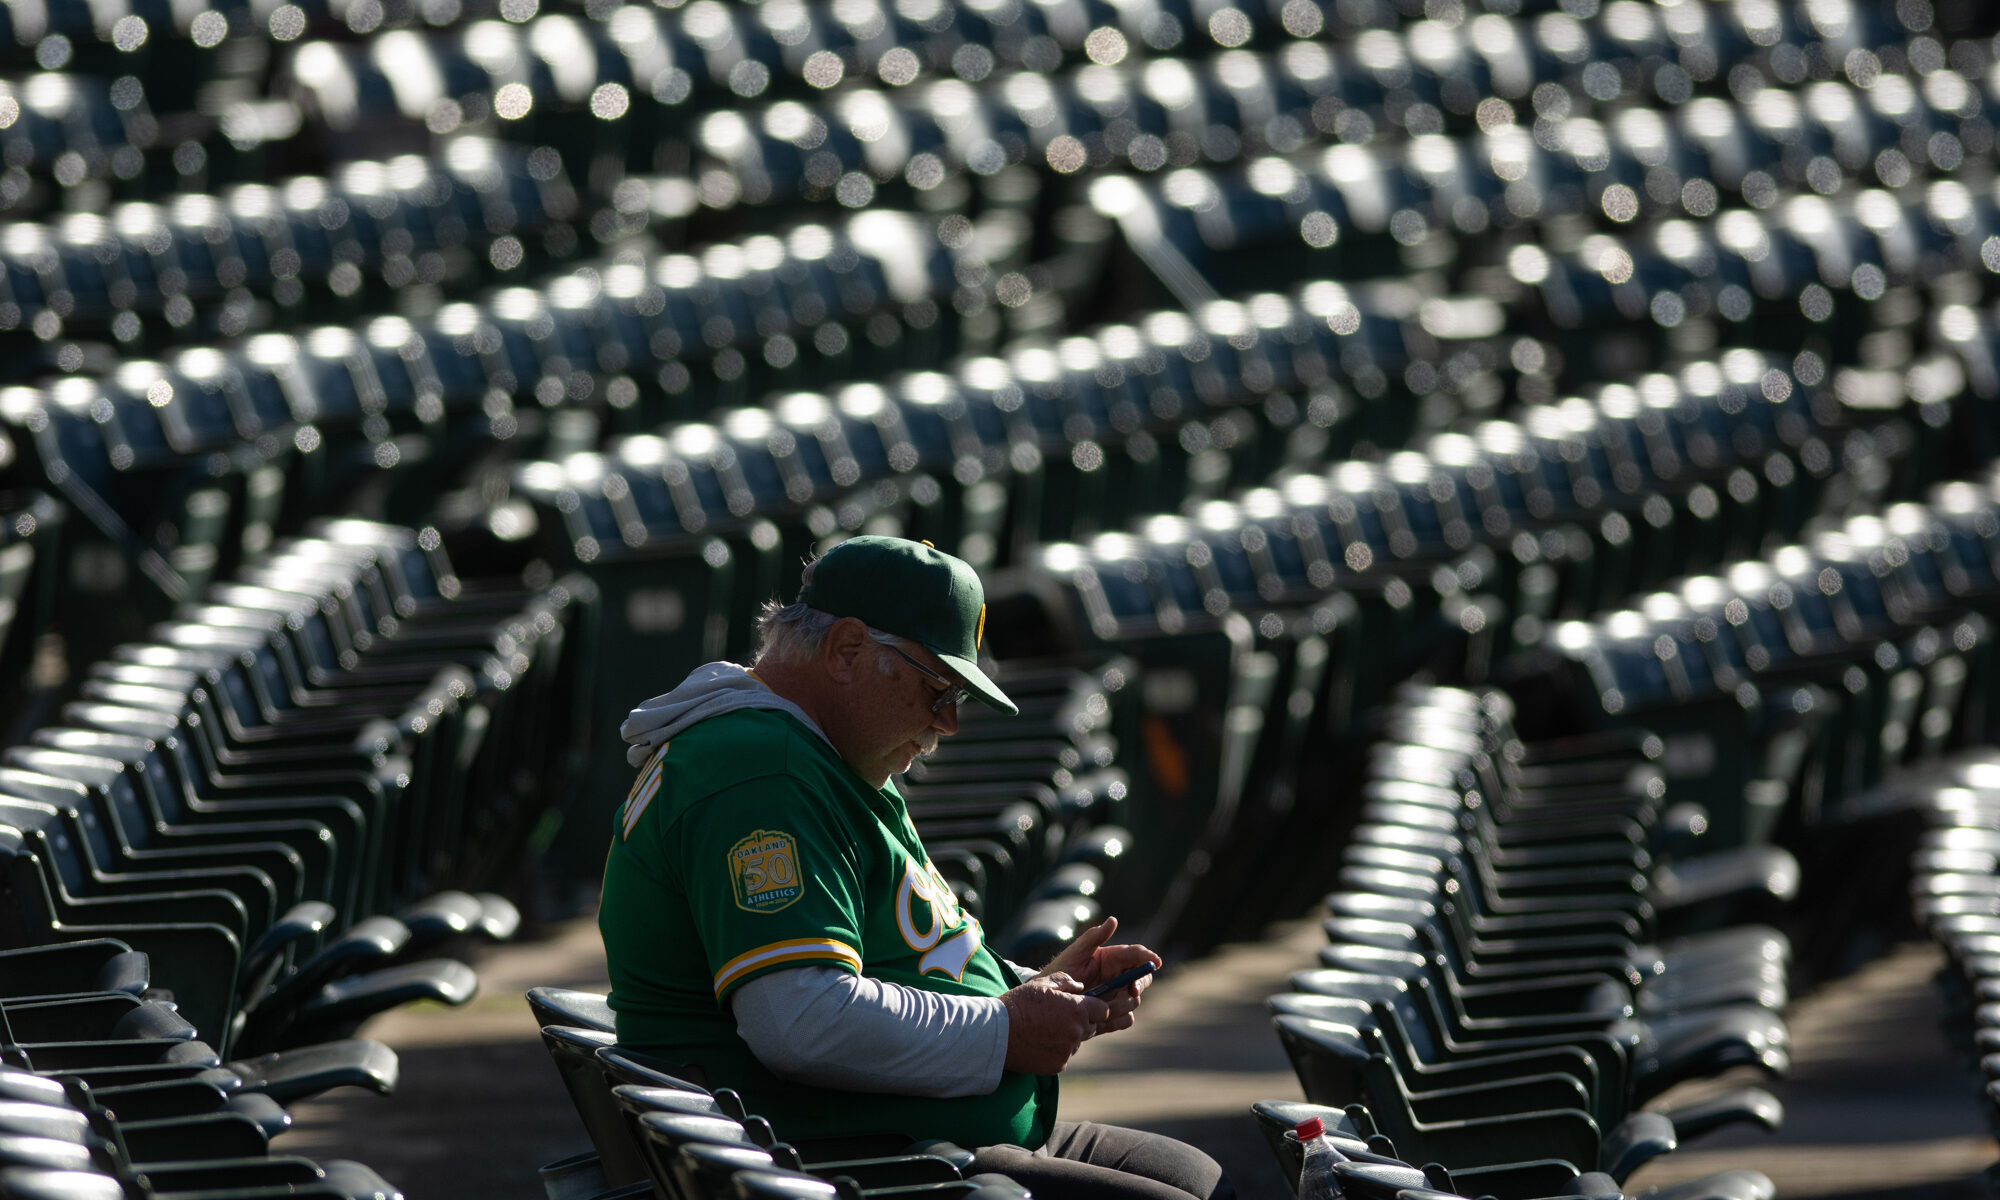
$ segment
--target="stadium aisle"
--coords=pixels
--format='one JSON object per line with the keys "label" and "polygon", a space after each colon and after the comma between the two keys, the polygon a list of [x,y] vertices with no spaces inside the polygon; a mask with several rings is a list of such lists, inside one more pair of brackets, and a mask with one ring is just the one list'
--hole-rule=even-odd
{"label": "stadium aisle", "polygon": [[[1935,947],[1906,946],[1792,1007],[1795,1077],[1773,1088],[1789,1110],[1782,1136],[1726,1131],[1634,1175],[1628,1192],[1735,1166],[1753,1166],[1771,1176],[1783,1200],[1859,1195],[1900,1200],[1976,1200],[1990,1194],[1981,1174],[2000,1154],[1971,1101],[1977,1083],[1947,1051],[1932,976],[1941,962]],[[606,986],[594,920],[583,918],[553,926],[544,938],[496,948],[478,963],[483,993],[465,1010],[416,1006],[384,1014],[363,1032],[395,1047],[403,1060],[403,1084],[392,1098],[340,1093],[295,1109],[297,1123],[280,1148],[315,1158],[362,1157],[414,1200],[477,1196],[491,1200],[541,1200],[535,1167],[584,1147],[584,1137],[542,1048],[521,995],[537,983],[601,990]],[[1192,964],[1176,964],[1149,993],[1140,1027],[1087,1046],[1063,1079],[1064,1116],[1119,1122],[1187,1139],[1208,1149],[1230,1170],[1246,1200],[1282,1200],[1287,1190],[1246,1113],[1254,1099],[1297,1096],[1297,1084],[1265,1019],[1264,998],[1309,960],[1323,937],[1314,919],[1275,925],[1259,944],[1228,946]]]}

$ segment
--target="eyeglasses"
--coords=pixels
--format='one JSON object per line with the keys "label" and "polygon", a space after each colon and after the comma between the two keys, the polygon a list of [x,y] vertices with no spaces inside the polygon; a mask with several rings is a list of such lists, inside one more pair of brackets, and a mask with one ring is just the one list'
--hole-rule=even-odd
{"label": "eyeglasses", "polygon": [[944,686],[944,690],[929,707],[932,714],[940,714],[948,708],[956,709],[970,695],[967,688],[932,670],[893,644],[879,643],[903,659],[924,676]]}

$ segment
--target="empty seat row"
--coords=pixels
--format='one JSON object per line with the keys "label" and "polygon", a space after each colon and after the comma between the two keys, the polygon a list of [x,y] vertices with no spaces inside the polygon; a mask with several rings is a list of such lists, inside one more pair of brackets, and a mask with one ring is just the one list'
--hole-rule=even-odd
{"label": "empty seat row", "polygon": [[0,1039],[9,1062],[0,1071],[0,1183],[10,1195],[116,1200],[173,1196],[308,1196],[354,1200],[399,1194],[372,1171],[353,1161],[319,1163],[273,1151],[270,1143],[293,1123],[285,1106],[343,1084],[388,1092],[397,1082],[397,1057],[377,1042],[345,1042],[226,1063],[169,1004],[148,998],[149,960],[114,940],[0,952],[9,980],[0,1008]]}
{"label": "empty seat row", "polygon": [[[1746,1065],[1781,1074],[1788,1064],[1782,1009],[1790,947],[1782,933],[1743,919],[1774,912],[1796,889],[1797,864],[1780,850],[1706,851],[1657,837],[1671,795],[1636,743],[1585,749],[1517,741],[1503,695],[1410,687],[1388,713],[1333,893],[1318,967],[1293,976],[1296,992],[1271,998],[1273,1020],[1311,1101],[1338,1106],[1360,1101],[1399,1154],[1443,1166],[1501,1196],[1547,1195],[1549,1159],[1621,1182],[1639,1165],[1708,1130],[1743,1120],[1774,1127],[1782,1114],[1774,1099],[1756,1087],[1718,1095],[1683,1110],[1639,1111],[1671,1084]],[[1673,870],[1708,881],[1700,888],[1661,887],[1654,876]]]}
{"label": "empty seat row", "polygon": [[[939,6],[921,23],[880,7],[815,9],[798,4],[738,17],[719,4],[658,11],[625,5],[587,22],[558,12],[516,26],[488,20],[446,33],[394,33],[357,45],[308,41],[293,48],[282,75],[311,112],[339,127],[383,117],[435,123],[443,110],[461,119],[469,106],[514,122],[552,109],[679,130],[688,114],[747,101],[811,100],[825,92],[853,98],[862,84],[973,97],[966,85],[1030,96],[1038,79],[1062,69],[1097,69],[1099,93],[1126,62],[1178,63],[1223,52],[1225,80],[1258,78],[1269,64],[1273,85],[1306,91],[1298,111],[1285,114],[1296,138],[1318,126],[1363,140],[1379,124],[1421,134],[1484,128],[1494,110],[1480,101],[1553,103],[1550,90],[1585,108],[1609,107],[1634,94],[1653,104],[1684,105],[1699,93],[1744,92],[1767,78],[1787,87],[1808,81],[1807,55],[1769,30],[1727,37],[1697,10],[1676,10],[1662,21],[1641,8],[1616,21],[1584,22],[1556,13],[1519,32],[1502,16],[1454,24],[1428,20],[1339,40],[1324,38],[1329,14],[1315,3],[1216,8],[1206,13],[1107,10],[1095,18],[1022,6]],[[1823,21],[1873,66],[1824,49],[1813,78],[1823,80],[1845,68],[1867,86],[1881,76],[1875,13],[1850,11]],[[1189,72],[1148,70],[1149,91],[1172,109],[1184,107]],[[1640,67],[1649,55],[1691,59],[1651,80]],[[1970,44],[1954,65],[1978,77],[1986,63]],[[645,157],[655,151],[631,143],[619,148]]]}
{"label": "empty seat row", "polygon": [[[285,147],[302,126],[296,104],[265,97],[246,84],[211,92],[206,110],[197,112],[194,77],[171,70],[105,79],[50,70],[39,73],[11,73],[0,80],[0,155],[7,167],[0,175],[0,204],[14,214],[40,216],[73,205],[86,210],[103,208],[111,198],[165,200],[184,188],[211,191],[229,183],[257,183],[324,167],[324,162],[298,161]],[[54,34],[41,45],[61,47],[65,39]]]}
{"label": "empty seat row", "polygon": [[[378,444],[372,444],[367,449],[369,455],[378,459],[385,453],[385,448]],[[400,453],[392,454],[392,457],[400,457]],[[795,349],[797,344],[795,340],[792,344]],[[391,448],[399,451],[401,448]],[[768,353],[765,357],[769,357]]]}
{"label": "empty seat row", "polygon": [[2000,850],[1993,800],[1997,779],[1991,746],[1979,746],[1937,762],[1906,780],[1899,790],[1904,819],[1898,826],[1909,854],[1908,897],[1915,924],[1943,949],[1947,962],[1935,981],[1945,1001],[1945,1027],[1960,1058],[1976,1064],[1980,1086],[1979,1103],[1989,1126],[2000,1121],[2000,1086],[1995,1083],[2000,1066],[2000,995],[1995,986],[1995,934],[2000,932],[2000,892],[1996,892],[1996,850]]}
{"label": "empty seat row", "polygon": [[533,592],[481,589],[438,568],[410,532],[349,522],[278,549],[274,558],[91,666],[74,702],[5,758],[7,868],[20,906],[9,938],[29,944],[113,935],[152,955],[158,980],[193,1026],[219,1047],[264,1050],[345,1033],[378,1008],[421,995],[466,1000],[475,982],[454,960],[411,961],[412,952],[463,936],[509,937],[519,918],[507,901],[450,889],[491,886],[510,865],[544,795],[572,773],[565,730],[585,666],[564,641],[590,599],[585,582]]}
{"label": "empty seat row", "polygon": [[[1785,756],[1765,765],[1775,789],[1765,794],[1753,839],[1769,837],[1780,823],[1833,820],[1844,802],[1860,803],[1895,770],[1989,738],[1987,659],[1991,653],[1987,613],[1994,603],[1986,539],[1917,505],[1894,508],[1888,522],[1864,516],[1797,546],[1680,581],[1677,589],[1638,598],[1637,607],[1588,624],[1562,624],[1549,632],[1551,652],[1578,673],[1572,694],[1582,710],[1661,727],[1698,730],[1715,744],[1729,789],[1750,787],[1760,767],[1743,740],[1768,740],[1773,729],[1789,725],[1801,732],[1782,741]],[[1745,709],[1764,715],[1746,723]]]}
{"label": "empty seat row", "polygon": [[384,162],[348,162],[334,179],[301,176],[278,185],[245,184],[218,195],[181,194],[164,204],[126,203],[101,216],[75,212],[50,225],[14,221],[0,249],[0,324],[24,349],[15,378],[46,373],[58,339],[117,343],[136,350],[235,337],[262,327],[372,312],[403,287],[441,282],[448,274],[462,282],[530,274],[543,257],[541,234],[571,216],[576,201],[559,165],[482,139],[459,139],[438,164],[410,154]]}
{"label": "empty seat row", "polygon": [[[365,1167],[270,1156],[266,1143],[291,1123],[282,1105],[346,1084],[388,1093],[398,1080],[394,1053],[351,1036],[370,1015],[418,999],[463,1005],[478,988],[464,947],[511,937],[521,920],[513,904],[490,890],[510,877],[530,833],[580,772],[577,732],[590,668],[581,639],[596,593],[582,578],[535,587],[456,574],[436,534],[349,520],[320,522],[310,537],[286,539],[86,668],[58,714],[27,707],[39,726],[0,763],[0,861],[13,902],[0,939],[47,965],[18,976],[53,989],[56,1000],[0,1003],[7,1061],[50,1078],[25,1077],[8,1097],[64,1110],[52,1116],[9,1104],[3,1186],[27,1196],[394,1195]],[[40,1135],[69,1146],[13,1149],[19,1138]]]}
{"label": "empty seat row", "polygon": [[[868,213],[841,233],[814,226],[790,240],[753,239],[742,248],[712,248],[705,261],[678,255],[637,256],[605,267],[605,275],[553,283],[548,293],[509,289],[481,308],[459,303],[420,323],[385,315],[356,330],[324,326],[303,336],[256,334],[234,353],[195,348],[165,363],[125,362],[113,374],[8,391],[6,407],[16,440],[7,471],[28,486],[45,481],[86,512],[67,553],[102,568],[77,574],[71,584],[105,608],[76,630],[86,656],[183,600],[314,513],[344,510],[418,519],[477,465],[594,445],[597,418],[544,419],[549,407],[575,406],[636,424],[714,398],[684,399],[692,372],[734,374],[741,384],[817,367],[836,376],[931,364],[956,351],[955,314],[943,300],[960,258],[917,221]],[[147,583],[151,602],[132,603],[125,587],[136,578]]]}
{"label": "empty seat row", "polygon": [[1774,842],[1796,849],[1804,863],[1804,902],[1822,919],[1799,929],[1802,967],[1812,977],[1845,968],[1855,940],[1906,936],[1906,925],[1883,916],[1901,909],[1899,874],[1855,870],[1881,858],[1884,845],[1915,845],[1911,803],[1932,765],[1991,739],[1991,538],[1993,504],[1986,486],[1960,483],[1937,487],[1927,504],[1903,503],[1818,529],[1805,541],[1635,599],[1631,609],[1550,630],[1546,655],[1514,664],[1507,683],[1523,704],[1523,725],[1549,735],[1638,728],[1656,735],[1667,777],[1724,801],[1701,814],[1704,829],[1726,841]]}
{"label": "empty seat row", "polygon": [[[1983,91],[1930,89],[1962,109],[1928,109],[1909,78],[1885,75],[1867,91],[1828,81],[1801,91],[1769,87],[1740,101],[1708,96],[1690,104],[1678,120],[1641,105],[1590,117],[1573,114],[1567,100],[1547,102],[1548,114],[1493,108],[1479,130],[1453,139],[1431,131],[1400,139],[1376,138],[1372,130],[1387,118],[1321,95],[1336,75],[1318,43],[1299,43],[1287,50],[1283,68],[1244,55],[1198,66],[1165,59],[1114,69],[1096,65],[1054,80],[1031,74],[980,90],[957,80],[936,84],[925,97],[858,91],[811,106],[787,99],[748,113],[731,109],[709,114],[689,129],[697,158],[661,199],[669,211],[754,205],[939,203],[969,181],[1004,204],[1023,188],[984,181],[1011,163],[1032,167],[1060,197],[1078,180],[1121,169],[1173,178],[1176,168],[1247,162],[1256,191],[1273,198],[1298,188],[1263,158],[1312,154],[1336,199],[1300,209],[1326,213],[1306,234],[1318,248],[1355,231],[1382,232],[1392,215],[1411,208],[1440,229],[1473,233],[1580,211],[1611,229],[1642,215],[1708,215],[1734,194],[1763,209],[1786,195],[1835,193],[1857,176],[1901,188],[1914,179],[1985,175],[1964,146],[1992,124]],[[1183,182],[1168,194],[1192,208],[1197,194]]]}
{"label": "empty seat row", "polygon": [[[1990,388],[1990,341],[1970,312],[1988,287],[1986,205],[1956,179],[1932,184],[1920,204],[1873,189],[1851,197],[1798,196],[1766,212],[1731,208],[1706,221],[1675,219],[1627,227],[1551,224],[1531,238],[1484,237],[1475,252],[1459,253],[1456,244],[1491,220],[1488,205],[1445,181],[1433,187],[1362,169],[1349,187],[1331,182],[1341,147],[1315,171],[1268,159],[1241,171],[1178,174],[1160,181],[1101,180],[1092,201],[1159,280],[1154,294],[1195,304],[1214,294],[1264,288],[1296,275],[1303,255],[1318,259],[1322,271],[1382,279],[1421,265],[1450,266],[1437,277],[1448,288],[1485,292],[1502,306],[1479,325],[1537,338],[1520,361],[1569,380],[1615,375],[1704,352],[1720,333],[1726,344],[1762,346],[1790,354],[1805,346],[1825,365],[1916,370],[1908,390],[1942,398],[1957,391],[1968,367]],[[1925,290],[1933,303],[1956,314],[1949,335],[1923,321]],[[1887,375],[1841,381],[1856,395],[1877,394]],[[1524,401],[1549,397],[1539,382],[1516,390]],[[1605,197],[1629,186],[1596,181]],[[1929,364],[1939,354],[1948,359],[1935,377]]]}
{"label": "empty seat row", "polygon": [[[910,776],[911,812],[962,902],[1020,959],[1047,952],[1104,907],[1158,914],[1146,937],[1185,954],[1318,898],[1343,860],[1352,881],[1327,968],[1401,983],[1292,1014],[1318,1099],[1367,1099],[1345,1130],[1449,1171],[1374,1180],[1448,1195],[1598,1193],[1673,1141],[1730,1118],[1774,1119],[1762,1098],[1630,1124],[1675,1072],[1782,1063],[1786,944],[1758,928],[1672,945],[1701,922],[1765,915],[1797,875],[1773,840],[1823,868],[1847,812],[1879,803],[1898,772],[1984,733],[1989,672],[1981,586],[1924,578],[1916,542],[1981,527],[1983,498],[1884,509],[1982,467],[1992,144],[1991,53],[1966,13],[1808,4],[1399,12],[1386,3],[636,6],[351,2],[157,12],[7,10],[20,49],[12,120],[0,96],[0,196],[23,221],[1,247],[23,382],[6,400],[13,540],[0,547],[0,597],[16,601],[0,657],[71,703],[21,719],[0,771],[1,857],[45,929],[138,946],[199,1031],[232,1057],[318,1047],[399,998],[469,994],[458,945],[507,933],[510,908],[483,895],[556,822],[569,875],[593,878],[623,770],[605,740],[613,714],[701,659],[746,653],[754,605],[786,588],[797,560],[857,530],[931,537],[988,571],[994,630],[1027,719],[978,721]],[[977,1191],[941,1156],[818,1180],[742,1169],[840,1161],[778,1146],[728,1100],[655,1078],[610,1078],[589,1039],[600,1176],[678,1196],[851,1194],[891,1186]],[[1497,697],[1433,692],[1381,709],[1407,676],[1512,684],[1530,740],[1514,740]],[[705,1131],[765,1155],[703,1162],[665,1132],[722,1113]],[[1758,630],[1724,666],[1699,634],[1735,601]],[[1539,735],[1642,724],[1585,762]],[[1581,643],[1641,680],[1607,706]],[[1704,570],[1715,586],[1629,613],[1603,613]],[[397,520],[402,529],[312,519],[345,512]],[[1369,777],[1368,820],[1337,789]]]}

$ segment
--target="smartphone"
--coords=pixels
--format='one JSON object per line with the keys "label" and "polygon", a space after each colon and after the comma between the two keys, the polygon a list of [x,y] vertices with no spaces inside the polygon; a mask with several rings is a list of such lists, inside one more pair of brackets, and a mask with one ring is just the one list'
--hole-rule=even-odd
{"label": "smartphone", "polygon": [[1154,973],[1158,969],[1153,963],[1143,963],[1087,990],[1084,994],[1091,997],[1102,998]]}

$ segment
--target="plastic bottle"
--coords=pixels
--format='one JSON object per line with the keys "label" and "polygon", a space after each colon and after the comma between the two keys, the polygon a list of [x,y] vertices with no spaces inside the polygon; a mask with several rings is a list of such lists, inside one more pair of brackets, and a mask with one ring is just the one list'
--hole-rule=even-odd
{"label": "plastic bottle", "polygon": [[1344,1200],[1343,1190],[1334,1169],[1335,1165],[1348,1159],[1332,1143],[1326,1133],[1323,1121],[1318,1118],[1310,1118],[1294,1128],[1304,1156],[1297,1195],[1299,1200]]}

